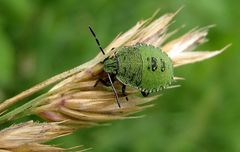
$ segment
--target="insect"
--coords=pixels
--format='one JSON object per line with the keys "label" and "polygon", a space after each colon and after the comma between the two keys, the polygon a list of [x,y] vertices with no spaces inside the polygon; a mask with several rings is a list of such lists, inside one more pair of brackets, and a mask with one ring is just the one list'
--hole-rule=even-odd
{"label": "insect", "polygon": [[[111,86],[114,92],[118,106],[121,107],[116,89],[114,87],[113,83],[116,79],[122,83],[122,93],[126,98],[128,100],[126,92],[126,86],[130,86],[135,88],[141,91],[142,95],[145,97],[149,95],[150,93],[157,92],[162,90],[171,84],[173,80],[173,64],[171,60],[166,53],[159,48],[149,45],[143,43],[139,43],[132,46],[125,46],[116,48],[116,52],[113,57],[106,58],[103,62],[104,65],[103,70],[107,73],[110,84],[101,78],[96,82],[95,87],[100,80],[104,85]],[[100,50],[105,54],[93,30],[89,27],[90,31],[94,36]]]}

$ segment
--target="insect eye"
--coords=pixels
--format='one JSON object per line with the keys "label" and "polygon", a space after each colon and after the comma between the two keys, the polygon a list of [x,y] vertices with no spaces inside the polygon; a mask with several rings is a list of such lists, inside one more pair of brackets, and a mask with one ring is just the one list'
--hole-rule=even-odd
{"label": "insect eye", "polygon": [[155,71],[157,68],[157,59],[153,57],[151,57],[151,61],[152,71]]}
{"label": "insect eye", "polygon": [[160,58],[161,66],[161,72],[164,72],[166,68],[165,63],[162,58],[161,60]]}

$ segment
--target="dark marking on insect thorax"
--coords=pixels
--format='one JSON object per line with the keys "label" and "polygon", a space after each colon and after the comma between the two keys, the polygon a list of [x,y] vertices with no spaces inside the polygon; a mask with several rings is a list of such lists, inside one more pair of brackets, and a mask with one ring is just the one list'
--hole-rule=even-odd
{"label": "dark marking on insect thorax", "polygon": [[124,71],[123,70],[123,75],[126,75],[127,70],[126,67],[123,67]]}
{"label": "dark marking on insect thorax", "polygon": [[129,80],[131,83],[134,79],[136,75],[137,74],[133,73],[130,78]]}

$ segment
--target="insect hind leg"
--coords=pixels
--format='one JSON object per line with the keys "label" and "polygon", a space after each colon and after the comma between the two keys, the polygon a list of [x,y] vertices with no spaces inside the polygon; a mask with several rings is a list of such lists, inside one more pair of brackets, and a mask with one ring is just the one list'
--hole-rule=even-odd
{"label": "insect hind leg", "polygon": [[126,85],[123,84],[122,87],[122,93],[123,95],[126,99],[128,102],[128,99],[126,91]]}
{"label": "insect hind leg", "polygon": [[146,97],[150,94],[143,91],[141,91],[141,94],[145,97]]}

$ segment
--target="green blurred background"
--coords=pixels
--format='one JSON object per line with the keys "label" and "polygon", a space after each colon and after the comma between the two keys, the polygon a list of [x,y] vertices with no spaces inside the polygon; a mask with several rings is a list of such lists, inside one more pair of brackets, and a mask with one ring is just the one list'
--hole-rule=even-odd
{"label": "green blurred background", "polygon": [[214,50],[219,49],[230,43],[234,44],[222,54],[210,60],[178,68],[175,74],[186,78],[186,81],[180,83],[182,87],[168,91],[156,102],[156,106],[141,113],[147,116],[141,119],[128,120],[113,122],[111,126],[103,127],[97,127],[79,130],[74,134],[57,140],[53,143],[60,143],[64,147],[83,145],[87,148],[93,146],[93,151],[100,152],[104,151],[113,152],[145,152],[149,151],[178,152],[208,152],[212,151],[225,152],[235,152],[240,151],[240,95],[239,91],[240,73],[239,69],[240,61],[239,51],[240,47],[240,13],[238,0],[130,0],[121,0],[117,1],[109,0],[88,1],[72,0],[54,0],[50,1],[44,0],[0,0],[0,101],[10,97],[54,75],[86,62],[95,56],[99,51],[92,36],[88,30],[88,24],[94,28],[103,46],[108,45],[118,33],[125,31],[134,25],[138,20],[150,17],[157,9],[161,7],[161,14],[175,11],[184,5],[185,7],[175,18],[177,22],[170,26],[172,30],[185,24],[185,28],[180,33],[185,32],[196,26],[204,26],[212,24],[218,25],[211,30],[208,37],[210,41],[197,49],[202,50]]}

